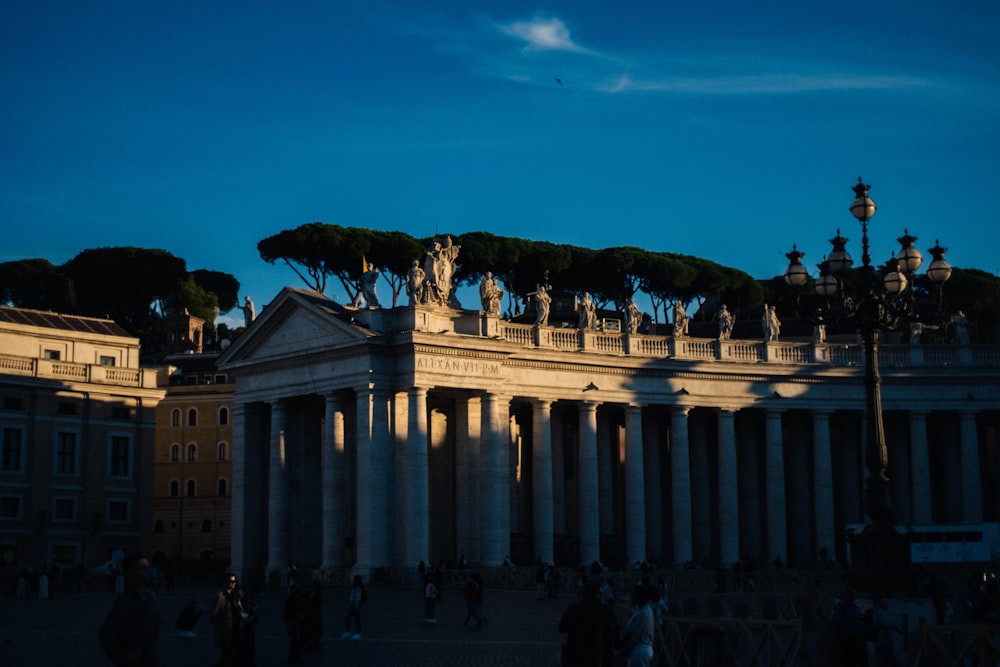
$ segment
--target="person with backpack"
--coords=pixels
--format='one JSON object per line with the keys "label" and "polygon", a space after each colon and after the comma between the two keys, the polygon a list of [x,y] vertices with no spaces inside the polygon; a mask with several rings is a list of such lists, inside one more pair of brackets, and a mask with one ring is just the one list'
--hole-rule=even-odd
{"label": "person with backpack", "polygon": [[[345,631],[341,638],[346,639],[361,639],[361,612],[363,604],[367,602],[367,594],[362,579],[359,575],[354,575],[349,593],[348,607],[345,619]],[[355,630],[352,634],[352,620],[354,621]]]}

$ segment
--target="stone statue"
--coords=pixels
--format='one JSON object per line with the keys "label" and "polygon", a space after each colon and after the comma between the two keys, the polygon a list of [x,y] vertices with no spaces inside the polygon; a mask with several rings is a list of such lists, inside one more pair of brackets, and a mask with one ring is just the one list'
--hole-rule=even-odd
{"label": "stone statue", "polygon": [[627,334],[637,334],[642,318],[640,310],[633,296],[630,300],[625,310],[624,316]]}
{"label": "stone statue", "polygon": [[596,306],[589,292],[584,293],[578,305],[578,328],[581,330],[591,330],[595,328],[596,322]]}
{"label": "stone statue", "polygon": [[441,305],[448,305],[451,299],[452,279],[460,246],[454,245],[450,236],[448,236],[444,245],[436,239],[426,254],[424,268],[426,283],[426,297],[423,303],[435,303]]}
{"label": "stone statue", "polygon": [[958,310],[952,317],[952,322],[955,327],[956,342],[961,345],[966,345],[970,344],[970,340],[968,330],[968,319],[962,310]]}
{"label": "stone statue", "polygon": [[534,296],[536,313],[535,324],[541,326],[547,325],[550,310],[551,298],[548,293],[548,288],[544,285],[538,284],[535,291],[528,296]]}
{"label": "stone statue", "polygon": [[723,304],[717,315],[719,326],[719,340],[730,340],[734,323],[734,319],[732,315],[725,304]]}
{"label": "stone statue", "polygon": [[499,289],[498,285],[491,272],[487,272],[480,284],[480,296],[483,310],[490,315],[499,315],[500,311],[500,304],[505,291]]}
{"label": "stone statue", "polygon": [[676,300],[674,304],[673,315],[673,336],[676,338],[688,335],[690,317],[688,316],[681,300]]}
{"label": "stone statue", "polygon": [[413,305],[425,303],[425,271],[420,266],[418,260],[414,260],[407,274],[406,283],[406,292],[409,298],[409,305]]}
{"label": "stone statue", "polygon": [[362,296],[363,302],[370,308],[379,308],[379,301],[376,292],[376,283],[380,273],[374,264],[368,264],[362,276]]}
{"label": "stone statue", "polygon": [[765,303],[762,318],[762,328],[764,336],[764,342],[776,342],[779,336],[781,323],[776,314],[775,306],[769,306]]}
{"label": "stone statue", "polygon": [[240,307],[244,314],[245,327],[249,327],[255,318],[255,307],[254,303],[250,297],[246,294],[245,298],[244,305]]}

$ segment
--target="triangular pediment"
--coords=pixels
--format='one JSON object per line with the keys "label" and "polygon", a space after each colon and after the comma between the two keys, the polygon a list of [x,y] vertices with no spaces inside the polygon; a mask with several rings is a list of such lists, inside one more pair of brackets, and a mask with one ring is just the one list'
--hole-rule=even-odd
{"label": "triangular pediment", "polygon": [[312,291],[285,287],[251,325],[224,354],[219,361],[220,367],[298,356],[364,341],[375,334],[353,322],[353,318],[350,312],[324,295]]}

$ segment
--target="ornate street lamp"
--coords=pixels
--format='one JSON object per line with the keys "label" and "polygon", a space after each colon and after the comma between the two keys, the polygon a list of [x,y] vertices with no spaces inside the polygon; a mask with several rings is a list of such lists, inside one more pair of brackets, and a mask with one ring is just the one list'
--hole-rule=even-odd
{"label": "ornate street lamp", "polygon": [[[843,278],[854,263],[846,249],[847,239],[838,231],[836,237],[830,240],[832,251],[820,265],[820,277],[816,283],[816,292],[825,297],[841,294],[839,315],[857,329],[863,341],[865,358],[865,464],[869,474],[865,484],[865,511],[870,521],[863,533],[852,538],[852,563],[858,572],[877,577],[901,573],[909,566],[908,543],[892,528],[892,505],[889,479],[887,475],[888,459],[881,399],[878,349],[881,333],[897,328],[900,320],[912,314],[912,291],[906,292],[913,274],[923,263],[922,254],[913,246],[917,239],[907,232],[899,239],[901,250],[890,258],[881,277],[872,266],[868,240],[868,223],[876,211],[876,204],[869,196],[870,187],[860,179],[852,189],[856,195],[849,209],[862,226],[862,252],[861,283],[853,294],[845,294]],[[935,260],[928,269],[929,278],[938,286],[940,303],[943,283],[950,277],[951,268],[943,258],[945,250],[938,245],[930,251]],[[785,273],[786,282],[790,284],[789,275],[795,275],[796,259],[801,260],[801,253],[795,249],[787,255],[791,263]]]}
{"label": "ornate street lamp", "polygon": [[787,285],[794,287],[800,287],[805,284],[808,277],[808,272],[801,260],[804,257],[805,253],[798,251],[796,245],[793,243],[793,250],[785,255],[790,262],[783,276]]}

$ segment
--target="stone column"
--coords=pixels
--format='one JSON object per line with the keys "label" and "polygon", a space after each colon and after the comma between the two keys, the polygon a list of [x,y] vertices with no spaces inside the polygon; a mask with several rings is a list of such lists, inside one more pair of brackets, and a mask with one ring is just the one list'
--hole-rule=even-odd
{"label": "stone column", "polygon": [[389,528],[393,522],[388,500],[393,490],[392,475],[388,460],[389,444],[388,421],[388,395],[384,389],[377,389],[371,385],[363,385],[356,389],[357,415],[356,431],[357,449],[357,491],[356,495],[357,517],[357,561],[354,567],[355,571],[364,577],[368,577],[372,568],[388,564],[389,553],[388,544]]}
{"label": "stone column", "polygon": [[532,454],[533,458],[533,514],[534,524],[533,533],[536,556],[544,562],[552,563],[554,558],[553,507],[551,433],[551,401],[536,398],[533,402]]}
{"label": "stone column", "polygon": [[961,421],[961,457],[962,487],[961,491],[963,516],[964,522],[972,524],[981,523],[983,519],[982,506],[979,451],[979,446],[977,428],[977,413],[970,410],[963,410],[960,415]]}
{"label": "stone column", "polygon": [[408,423],[406,447],[406,515],[406,549],[405,560],[408,567],[415,567],[420,561],[429,562],[429,501],[428,474],[427,388],[413,387],[408,390]]}
{"label": "stone column", "polygon": [[813,484],[816,552],[825,547],[829,558],[835,558],[835,534],[832,459],[829,422],[830,412],[822,410],[818,410],[813,412]]}
{"label": "stone column", "polygon": [[345,421],[343,404],[340,398],[333,394],[325,396],[324,429],[322,457],[322,569],[332,569],[343,562],[345,527],[346,529],[346,495]]}
{"label": "stone column", "polygon": [[588,566],[595,561],[600,561],[600,526],[599,522],[600,508],[598,494],[597,420],[597,402],[585,401],[580,406],[579,417],[578,490],[579,544],[581,565]]}
{"label": "stone column", "polygon": [[785,508],[785,486],[782,423],[782,411],[769,408],[766,412],[765,475],[766,485],[766,510],[768,557],[772,559],[780,556],[783,562],[787,562],[787,532]]}
{"label": "stone column", "polygon": [[482,498],[480,516],[481,542],[481,562],[486,566],[499,565],[509,552],[509,540],[503,533],[503,519],[509,512],[509,498],[507,494],[507,486],[503,482],[506,475],[506,468],[501,466],[502,452],[507,444],[501,433],[501,425],[506,422],[501,420],[499,408],[500,400],[498,394],[486,392],[481,403],[482,416],[480,487]]}
{"label": "stone column", "polygon": [[932,507],[929,456],[926,420],[927,412],[915,410],[910,412],[911,483],[911,491],[913,518],[915,524],[928,524],[932,522]]}
{"label": "stone column", "polygon": [[551,442],[553,481],[553,534],[566,534],[566,487],[564,471],[565,467],[564,452],[564,430],[560,411],[551,412]]}
{"label": "stone column", "polygon": [[232,410],[231,487],[231,515],[230,519],[231,541],[231,560],[230,569],[243,581],[245,573],[245,555],[249,546],[245,540],[246,495],[243,491],[246,487],[246,431],[247,405],[243,403],[235,403]]}
{"label": "stone column", "polygon": [[735,411],[728,409],[721,409],[718,416],[718,476],[719,498],[719,534],[720,556],[724,565],[730,567],[739,560],[739,514],[736,441],[734,417]]}
{"label": "stone column", "polygon": [[690,464],[687,419],[690,406],[674,406],[672,410],[670,446],[671,454],[671,482],[673,557],[674,565],[681,565],[692,560],[692,524],[691,501]]}
{"label": "stone column", "polygon": [[645,529],[646,531],[643,454],[642,409],[640,405],[630,404],[626,407],[625,457],[624,466],[625,516],[625,536],[626,556],[629,563],[641,562],[646,559]]}
{"label": "stone column", "polygon": [[288,465],[285,447],[285,435],[288,423],[287,407],[281,400],[271,403],[271,419],[269,453],[268,540],[268,572],[284,572],[288,562],[289,486]]}

